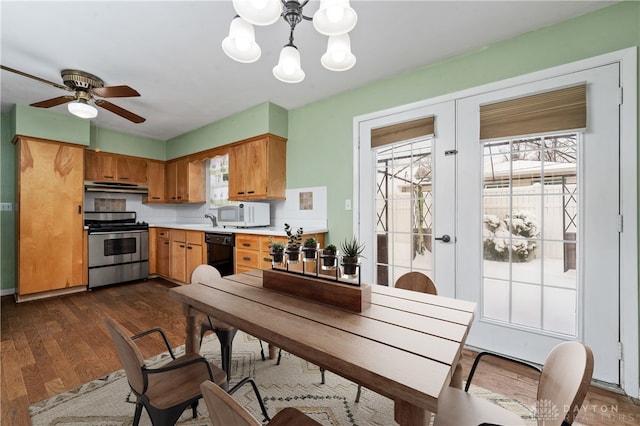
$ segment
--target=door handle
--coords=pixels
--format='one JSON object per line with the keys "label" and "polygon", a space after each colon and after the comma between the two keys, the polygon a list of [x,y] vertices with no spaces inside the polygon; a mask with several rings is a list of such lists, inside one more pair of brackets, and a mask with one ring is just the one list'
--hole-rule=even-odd
{"label": "door handle", "polygon": [[447,243],[451,241],[451,237],[447,234],[445,234],[441,237],[438,237],[434,238],[435,240],[442,241],[445,243]]}

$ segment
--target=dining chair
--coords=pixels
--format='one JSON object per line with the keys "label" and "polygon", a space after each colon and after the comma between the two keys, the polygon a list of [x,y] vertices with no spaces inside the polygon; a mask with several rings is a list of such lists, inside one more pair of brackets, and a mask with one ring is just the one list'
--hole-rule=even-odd
{"label": "dining chair", "polygon": [[588,346],[576,341],[562,342],[550,352],[545,361],[542,369],[528,363],[490,352],[482,352],[476,358],[473,364],[464,390],[448,387],[441,392],[438,402],[438,411],[433,426],[459,426],[485,424],[524,425],[525,421],[515,414],[488,401],[467,393],[479,362],[485,356],[495,357],[518,365],[522,365],[540,372],[540,376],[537,389],[537,411],[536,416],[538,425],[558,425],[567,426],[573,424],[588,390],[593,373],[594,361],[592,352]]}
{"label": "dining chair", "polygon": [[[255,418],[241,405],[227,393],[210,381],[206,381],[201,384],[201,391],[213,426],[261,426],[262,424]],[[319,426],[320,424],[300,411],[290,406],[279,411],[268,423],[269,426],[281,426],[285,425],[296,426]]]}
{"label": "dining chair", "polygon": [[[412,271],[405,274],[398,278],[394,286],[398,288],[430,294],[437,295],[437,288],[431,279],[426,275],[420,272]],[[358,385],[355,402],[358,403],[361,395],[361,385]],[[322,383],[324,383],[324,374],[323,372]]]}
{"label": "dining chair", "polygon": [[[226,373],[197,354],[186,355],[176,358],[162,329],[155,328],[133,336],[108,316],[104,321],[115,345],[119,357],[124,369],[131,389],[136,398],[136,404],[133,425],[139,425],[143,406],[147,411],[154,426],[174,425],[183,412],[190,406],[193,412],[193,418],[196,418],[198,401],[202,396],[199,386],[204,380],[210,380],[217,385],[226,384]],[[151,368],[147,366],[141,352],[134,340],[155,333],[160,334],[171,357],[171,361],[161,366]]]}
{"label": "dining chair", "polygon": [[[230,378],[230,363],[232,351],[232,346],[233,340],[238,330],[232,326],[207,315],[205,320],[200,323],[200,347],[205,334],[210,331],[215,333],[221,344],[221,349],[222,367],[228,374],[227,380]],[[190,280],[191,283],[206,283],[217,278],[221,278],[220,272],[213,266],[206,264],[201,264],[196,267],[192,273]],[[260,340],[261,356],[262,360],[265,360],[264,349]]]}
{"label": "dining chair", "polygon": [[[193,418],[197,418],[197,404],[202,396],[199,385],[208,380],[221,387],[227,384],[227,375],[224,370],[214,365],[198,354],[189,354],[176,357],[163,330],[156,328],[131,336],[125,329],[108,316],[104,321],[113,340],[132,391],[136,396],[136,408],[133,424],[135,426],[139,424],[143,406],[145,407],[154,426],[173,426],[187,407],[191,406]],[[172,360],[158,367],[151,368],[147,366],[140,350],[134,341],[135,340],[156,333],[160,335]],[[233,393],[247,383],[251,385],[266,420],[270,420],[257,386],[252,378],[244,377],[228,392]]]}

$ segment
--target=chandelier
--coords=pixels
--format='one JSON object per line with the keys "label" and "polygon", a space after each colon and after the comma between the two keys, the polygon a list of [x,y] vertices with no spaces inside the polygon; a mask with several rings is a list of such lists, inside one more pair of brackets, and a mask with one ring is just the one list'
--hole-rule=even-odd
{"label": "chandelier", "polygon": [[304,20],[312,21],[315,29],[321,34],[328,36],[327,52],[321,57],[322,66],[333,71],[346,71],[355,65],[356,59],[351,50],[349,32],[356,26],[357,14],[350,6],[349,0],[320,0],[320,7],[312,17],[304,16],[303,11],[309,0],[300,1],[296,0],[233,0],[233,5],[237,14],[233,19],[230,25],[229,35],[222,41],[222,48],[229,57],[239,62],[248,63],[257,61],[261,55],[261,49],[255,40],[254,25],[265,26],[273,24],[281,17],[290,25],[289,41],[281,50],[278,63],[273,69],[273,74],[278,80],[288,83],[299,83],[306,77],[300,63],[300,54],[294,43],[294,31],[297,24]]}

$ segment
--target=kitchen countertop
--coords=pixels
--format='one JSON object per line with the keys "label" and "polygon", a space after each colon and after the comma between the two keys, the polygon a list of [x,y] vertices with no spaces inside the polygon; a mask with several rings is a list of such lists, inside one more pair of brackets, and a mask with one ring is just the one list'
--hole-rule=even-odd
{"label": "kitchen countertop", "polygon": [[[254,228],[216,227],[206,224],[171,223],[161,223],[150,223],[149,227],[158,227],[176,229],[193,230],[198,231],[224,233],[245,234],[276,236],[287,236],[283,228],[284,227],[260,227]],[[310,227],[308,228],[303,228],[305,234],[326,233],[330,231],[325,228]]]}

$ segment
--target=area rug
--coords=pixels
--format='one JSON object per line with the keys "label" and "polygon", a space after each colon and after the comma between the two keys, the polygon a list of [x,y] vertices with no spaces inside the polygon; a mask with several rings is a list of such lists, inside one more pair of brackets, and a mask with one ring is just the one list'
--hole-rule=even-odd
{"label": "area rug", "polygon": [[[258,384],[266,406],[271,416],[284,407],[294,406],[326,426],[367,425],[387,426],[395,424],[393,417],[393,401],[363,387],[359,404],[354,402],[358,385],[327,371],[325,384],[321,384],[321,377],[318,367],[290,354],[283,352],[280,366],[273,360],[261,360],[259,340],[239,331],[234,340],[231,385],[247,375],[253,377]],[[124,371],[120,370],[71,390],[34,404],[29,409],[33,426],[127,426],[132,424],[136,398],[131,394]],[[535,424],[532,408],[479,388],[472,391],[492,400]],[[232,395],[258,419],[262,419],[256,397],[248,384]],[[199,417],[191,419],[191,410],[186,411],[178,423],[182,426],[209,426],[205,404],[201,401],[198,408]],[[214,363],[221,366],[219,342],[211,335],[204,342],[201,353]],[[147,365],[151,366],[163,363],[168,359],[168,354],[161,354],[147,361]],[[147,412],[143,410],[141,425],[151,425]],[[181,347],[176,349],[176,355],[184,351]]]}

